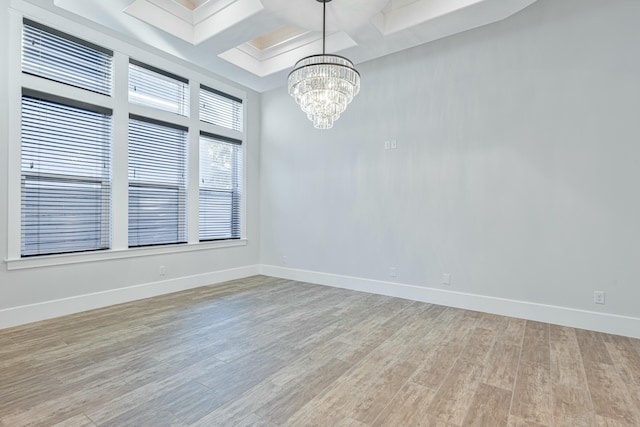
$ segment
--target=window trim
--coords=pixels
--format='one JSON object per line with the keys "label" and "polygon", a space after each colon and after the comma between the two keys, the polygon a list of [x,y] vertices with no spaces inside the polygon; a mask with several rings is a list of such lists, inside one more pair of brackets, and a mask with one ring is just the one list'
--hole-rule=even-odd
{"label": "window trim", "polygon": [[200,242],[133,247],[124,249],[112,249],[70,253],[32,256],[19,258],[9,258],[4,260],[8,270],[17,270],[38,268],[51,266],[77,264],[104,261],[118,259],[134,258],[157,255],[170,254],[244,246],[248,244],[248,238],[242,238],[238,239],[214,240]]}

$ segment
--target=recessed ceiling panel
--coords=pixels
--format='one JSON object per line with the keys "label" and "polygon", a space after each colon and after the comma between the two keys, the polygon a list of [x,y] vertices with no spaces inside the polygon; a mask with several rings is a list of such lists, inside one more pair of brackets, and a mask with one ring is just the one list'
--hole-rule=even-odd
{"label": "recessed ceiling panel", "polygon": [[[292,68],[299,59],[322,52],[322,34],[317,32],[306,32],[298,36],[289,39],[285,42],[278,43],[264,49],[258,49],[252,44],[248,42],[220,54],[219,57],[258,76],[262,77]],[[356,42],[343,32],[337,32],[327,36],[326,44],[332,46],[331,51],[336,53],[349,48],[357,46]]]}
{"label": "recessed ceiling panel", "polygon": [[382,34],[386,35],[410,28],[423,23],[468,7],[474,4],[482,2],[484,0],[392,0],[389,3],[374,20],[378,26]]}
{"label": "recessed ceiling panel", "polygon": [[198,8],[204,4],[209,2],[212,0],[172,0],[173,2],[185,7],[192,11]]}
{"label": "recessed ceiling panel", "polygon": [[161,30],[169,33],[192,44],[197,45],[261,11],[263,7],[260,0],[135,0],[124,12]]}
{"label": "recessed ceiling panel", "polygon": [[292,25],[287,25],[257,37],[246,42],[254,48],[262,51],[290,41],[295,38],[297,38],[306,33],[308,33],[308,31]]}

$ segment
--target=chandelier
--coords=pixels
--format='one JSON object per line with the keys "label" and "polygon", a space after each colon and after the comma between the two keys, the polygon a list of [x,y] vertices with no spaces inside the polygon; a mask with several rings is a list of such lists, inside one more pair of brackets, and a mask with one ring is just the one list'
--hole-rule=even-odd
{"label": "chandelier", "polygon": [[360,75],[350,60],[344,57],[325,53],[326,35],[326,4],[332,0],[316,0],[323,3],[323,17],[322,54],[309,56],[298,61],[288,77],[288,87],[289,93],[295,100],[313,123],[314,127],[320,129],[330,129],[348,105],[358,93],[360,89]]}

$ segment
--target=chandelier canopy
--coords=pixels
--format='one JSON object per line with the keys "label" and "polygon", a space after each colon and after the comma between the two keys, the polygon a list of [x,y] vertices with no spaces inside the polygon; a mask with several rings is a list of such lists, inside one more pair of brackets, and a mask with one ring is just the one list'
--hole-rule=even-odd
{"label": "chandelier canopy", "polygon": [[326,35],[326,4],[332,0],[316,0],[323,3],[323,50],[322,54],[305,57],[297,62],[294,69],[288,76],[288,87],[289,93],[296,101],[312,122],[315,128],[322,129],[331,129],[334,122],[358,93],[360,89],[360,75],[350,60],[344,57],[325,53]]}

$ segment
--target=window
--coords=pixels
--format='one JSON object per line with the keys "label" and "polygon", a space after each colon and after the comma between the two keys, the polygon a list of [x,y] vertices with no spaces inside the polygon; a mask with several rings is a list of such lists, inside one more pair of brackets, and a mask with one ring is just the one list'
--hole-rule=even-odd
{"label": "window", "polygon": [[[22,56],[10,55],[10,80],[21,84],[9,92],[8,111],[11,140],[8,176],[9,264],[42,265],[74,263],[85,260],[118,257],[121,251],[137,254],[173,252],[172,247],[133,251],[129,248],[189,243],[175,251],[191,251],[209,247],[243,245],[242,240],[200,245],[204,241],[240,239],[243,204],[244,100],[215,89],[215,81],[195,71],[157,59],[167,70],[137,60],[126,53],[127,45],[118,41],[118,53],[57,29],[46,26],[21,16],[19,7],[11,17],[12,41],[17,35]],[[85,28],[92,41],[109,43],[110,36]],[[193,162],[200,153],[200,164],[189,161],[189,152],[193,149]],[[49,257],[40,261],[40,255],[74,255]],[[114,83],[126,79],[127,87]],[[177,68],[184,77],[171,73]],[[94,255],[78,255],[87,251]],[[120,220],[125,211],[126,221]],[[23,263],[19,258],[30,258]]]}
{"label": "window", "polygon": [[[178,125],[140,117],[131,116],[129,124],[129,247],[186,242],[186,163],[187,129]],[[189,113],[189,91],[188,80],[131,59],[129,65],[129,99],[131,103],[147,106],[185,116]]]}
{"label": "window", "polygon": [[129,197],[129,247],[186,242],[186,150],[187,130],[184,128],[143,118],[132,116],[129,121]]}
{"label": "window", "polygon": [[129,101],[136,104],[153,107],[162,110],[185,116],[189,116],[189,93],[188,80],[156,68],[131,60],[129,66]]}
{"label": "window", "polygon": [[21,164],[22,178],[22,233],[21,252],[23,256],[63,253],[104,249],[110,247],[110,156],[111,122],[110,112],[93,110],[31,96],[22,96]]}
{"label": "window", "polygon": [[208,87],[201,85],[200,92],[200,120],[209,123],[233,130],[243,132],[243,113],[242,100]]}
{"label": "window", "polygon": [[[87,105],[81,102],[23,89],[21,119],[21,255],[26,256],[106,249],[110,247],[111,160],[111,111],[101,107]],[[21,64],[23,73],[107,95],[111,94],[112,52],[69,35],[25,19],[23,23]]]}
{"label": "window", "polygon": [[58,31],[46,27],[28,20],[24,20],[22,43],[22,72],[108,95],[111,94],[112,52]]}
{"label": "window", "polygon": [[199,174],[200,180],[199,197],[200,201],[199,222],[199,240],[236,239],[240,238],[241,195],[242,153],[241,141],[202,133],[200,139],[200,169]]}

